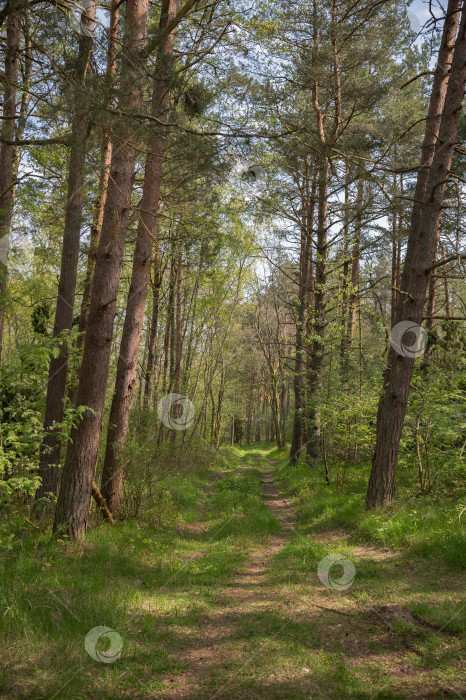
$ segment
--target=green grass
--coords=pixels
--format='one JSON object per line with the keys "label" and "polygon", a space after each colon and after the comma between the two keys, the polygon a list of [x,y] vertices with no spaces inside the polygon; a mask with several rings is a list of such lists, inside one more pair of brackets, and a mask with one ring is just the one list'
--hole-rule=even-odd
{"label": "green grass", "polygon": [[397,549],[402,549],[409,558],[427,558],[439,560],[459,569],[466,567],[465,520],[459,517],[466,499],[466,490],[456,492],[448,497],[445,493],[417,494],[414,477],[405,471],[399,474],[396,497],[392,505],[373,511],[365,511],[365,494],[370,471],[370,464],[353,465],[347,469],[344,484],[337,487],[330,471],[331,485],[323,483],[323,467],[317,464],[315,470],[310,470],[301,462],[292,468],[288,465],[286,456],[281,453],[281,460],[276,469],[277,477],[285,490],[296,498],[296,505],[300,518],[300,526],[310,532],[328,528],[336,528],[350,533],[352,540]]}
{"label": "green grass", "polygon": [[[117,683],[122,694],[142,682],[155,690],[160,684],[160,678],[147,684],[143,664],[149,664],[151,676],[165,670],[176,671],[178,666],[174,652],[178,643],[177,637],[160,629],[154,621],[154,612],[163,619],[164,627],[170,623],[194,629],[201,615],[208,609],[216,588],[225,584],[244,562],[253,541],[281,528],[261,499],[259,473],[254,469],[217,478],[223,464],[215,463],[209,468],[204,465],[199,471],[165,477],[164,526],[154,525],[151,508],[141,514],[141,519],[120,522],[111,528],[100,526],[89,532],[84,543],[76,545],[51,540],[50,535],[23,531],[21,539],[3,562],[0,586],[1,634],[6,652],[0,677],[0,687],[10,688],[14,697],[51,697],[58,691],[60,698],[88,697],[115,698],[113,687],[121,674],[116,665],[99,665],[99,679],[94,678],[95,662],[83,652],[84,639],[89,630],[100,624],[116,629],[124,640],[126,661],[124,678]],[[74,680],[71,675],[81,664],[83,669]],[[151,601],[153,611],[143,610]],[[82,674],[89,677],[83,688]],[[60,685],[69,679],[68,685],[60,690]],[[202,520],[202,530],[194,528]]]}
{"label": "green grass", "polygon": [[357,599],[376,608],[386,604],[397,610],[401,607],[423,627],[413,629],[402,620],[394,620],[394,628],[400,634],[420,636],[428,631],[425,653],[429,653],[429,645],[442,647],[442,633],[462,634],[466,633],[466,605],[462,575],[466,562],[464,526],[458,517],[465,494],[459,492],[450,498],[434,493],[427,495],[416,494],[414,480],[407,474],[400,474],[395,501],[390,506],[369,512],[364,509],[365,494],[370,468],[366,463],[349,468],[343,485],[324,484],[322,467],[311,470],[301,462],[291,468],[285,454],[277,453],[276,477],[285,493],[290,495],[297,517],[295,534],[277,556],[276,580],[283,580],[289,571],[295,572],[293,579],[302,581],[330,548],[349,558],[356,566],[358,585],[352,587],[351,592]]}
{"label": "green grass", "polygon": [[[343,487],[323,486],[319,473],[312,474],[301,465],[289,468],[286,453],[268,443],[245,448],[227,447],[221,457],[193,458],[159,476],[154,503],[147,502],[137,519],[131,517],[109,528],[96,520],[84,543],[54,542],[48,533],[22,529],[11,550],[2,556],[0,641],[3,651],[0,666],[0,698],[116,699],[123,698],[170,697],[170,688],[184,687],[190,700],[225,698],[373,698],[456,697],[448,688],[460,688],[460,651],[465,622],[455,524],[448,514],[456,514],[457,503],[442,504],[433,497],[399,498],[391,508],[368,514],[362,508],[368,465],[349,470]],[[261,473],[272,466],[296,513],[296,526],[279,550],[267,556],[269,544],[283,535],[282,527],[261,494]],[[338,551],[355,563],[356,575],[352,588],[341,593],[324,588],[316,576],[318,562],[330,551]],[[114,629],[124,642],[121,657],[113,663],[98,663],[86,653],[83,642],[88,632],[100,624]],[[268,561],[264,572],[241,578],[250,561]],[[193,661],[188,652],[200,649],[201,657]],[[404,663],[410,671],[396,671]]]}

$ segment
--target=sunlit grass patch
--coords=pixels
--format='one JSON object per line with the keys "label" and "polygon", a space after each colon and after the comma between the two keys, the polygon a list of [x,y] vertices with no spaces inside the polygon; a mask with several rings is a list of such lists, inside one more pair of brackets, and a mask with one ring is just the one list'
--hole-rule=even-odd
{"label": "sunlit grass patch", "polygon": [[276,473],[285,490],[294,497],[294,506],[299,516],[298,525],[300,532],[311,533],[328,528],[339,529],[351,536],[352,541],[358,541],[395,549],[402,549],[412,557],[421,558],[437,558],[458,569],[466,565],[466,543],[464,525],[459,517],[463,500],[460,492],[456,498],[439,499],[433,494],[420,495],[413,491],[414,474],[410,480],[405,473],[401,474],[395,501],[389,506],[371,511],[365,511],[365,492],[370,471],[370,465],[364,463],[350,466],[343,484],[337,485],[332,479],[330,485],[325,484],[318,464],[315,470],[311,470],[301,461],[296,465],[277,468]]}

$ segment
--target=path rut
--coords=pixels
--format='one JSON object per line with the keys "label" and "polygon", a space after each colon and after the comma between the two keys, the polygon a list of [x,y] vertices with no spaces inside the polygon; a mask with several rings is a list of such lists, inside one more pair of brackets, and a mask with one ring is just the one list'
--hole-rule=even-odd
{"label": "path rut", "polygon": [[[204,643],[194,645],[183,653],[183,661],[186,665],[186,672],[176,678],[177,687],[163,691],[158,697],[164,700],[214,700],[214,698],[234,698],[239,697],[231,686],[243,666],[236,671],[231,668],[230,647],[229,641],[238,637],[236,627],[246,617],[255,613],[269,611],[275,615],[280,608],[284,613],[289,607],[275,597],[272,590],[266,585],[266,575],[271,560],[287,542],[294,529],[295,517],[289,500],[281,494],[274,480],[272,466],[261,473],[261,488],[265,501],[272,513],[281,523],[282,531],[254,548],[245,567],[231,579],[230,584],[222,590],[218,597],[218,616],[211,614],[200,623]],[[221,686],[207,697],[198,687],[199,679],[206,673],[212,674],[218,673],[219,678],[223,678]],[[244,659],[244,664],[252,663],[255,656],[247,652]],[[260,654],[264,648],[262,644],[255,654]]]}

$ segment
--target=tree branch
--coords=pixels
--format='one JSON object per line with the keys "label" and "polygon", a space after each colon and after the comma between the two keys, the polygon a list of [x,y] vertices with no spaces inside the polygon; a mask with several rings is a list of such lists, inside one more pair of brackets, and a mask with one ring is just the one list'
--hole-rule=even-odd
{"label": "tree branch", "polygon": [[[160,31],[156,35],[147,45],[142,54],[142,58],[147,58],[173,30],[190,11],[196,3],[200,2],[200,0],[188,0],[171,21]],[[203,10],[201,6],[200,10]]]}
{"label": "tree branch", "polygon": [[437,262],[432,265],[424,270],[426,274],[439,267],[450,262],[461,259],[466,259],[466,254],[452,254],[452,255]]}

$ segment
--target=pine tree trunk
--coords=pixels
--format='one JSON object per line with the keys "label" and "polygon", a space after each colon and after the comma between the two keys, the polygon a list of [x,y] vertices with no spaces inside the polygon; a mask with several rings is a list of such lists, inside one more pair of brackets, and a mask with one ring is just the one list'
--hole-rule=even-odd
{"label": "pine tree trunk", "polygon": [[262,405],[262,393],[259,387],[258,392],[258,408],[256,413],[257,417],[255,436],[255,441],[259,443],[261,440],[261,427]]}
{"label": "pine tree trunk", "polygon": [[[451,57],[446,36],[457,15],[450,15],[451,5],[459,4],[450,2],[440,50],[437,71],[448,84],[445,99],[445,83],[433,90],[426,125],[427,148],[431,151],[432,130],[438,122],[438,115],[442,115],[440,125],[437,129],[438,137],[426,184],[423,170],[419,171],[410,231],[395,321],[407,321],[420,326],[423,319],[423,313],[435,250],[437,234],[446,184],[453,154],[466,79],[466,9],[463,7],[458,35],[456,41],[448,81],[446,76]],[[390,347],[382,397],[379,402],[376,433],[376,442],[366,499],[366,508],[373,508],[392,501],[395,491],[395,470],[414,363],[413,356],[403,356]],[[423,163],[429,163],[428,158],[423,154]],[[413,340],[407,340],[408,346]]]}
{"label": "pine tree trunk", "polygon": [[9,239],[13,209],[15,182],[15,147],[12,143],[15,139],[16,109],[16,100],[19,69],[19,55],[21,36],[21,19],[19,4],[18,7],[8,15],[6,31],[6,46],[4,64],[4,80],[5,86],[3,99],[2,138],[11,143],[2,142],[0,148],[0,362],[2,352],[6,290],[7,284]]}
{"label": "pine tree trunk", "polygon": [[[448,278],[449,277],[445,276],[443,281],[444,289],[445,311],[446,318],[449,318],[451,314],[450,305],[450,299],[448,282]],[[443,260],[446,257],[444,245],[440,244],[441,251]]]}
{"label": "pine tree trunk", "polygon": [[281,431],[280,406],[280,402],[278,384],[275,374],[273,374],[271,378],[271,405],[274,433],[277,445],[279,448],[283,446],[283,436]]}
{"label": "pine tree trunk", "polygon": [[160,290],[161,286],[160,261],[160,240],[156,240],[153,270],[154,268],[154,276],[152,300],[152,310],[149,336],[147,362],[145,375],[144,398],[144,410],[149,411],[151,406],[154,383],[154,364],[157,340]]}
{"label": "pine tree trunk", "polygon": [[248,401],[247,408],[247,418],[246,441],[249,447],[251,440],[252,416],[252,411],[253,389],[251,385]]}
{"label": "pine tree trunk", "polygon": [[[394,203],[392,214],[392,258],[391,281],[391,325],[393,326],[395,317],[398,298],[399,279],[398,252],[398,248],[399,238],[401,233],[398,224],[397,208]],[[393,179],[392,198],[395,203],[397,199],[397,175],[393,174]]]}
{"label": "pine tree trunk", "polygon": [[222,414],[223,400],[225,388],[225,380],[226,376],[224,363],[223,358],[221,358],[222,366],[220,384],[217,403],[216,412],[215,426],[214,433],[214,446],[217,450],[219,447],[221,434],[222,420]]}
{"label": "pine tree trunk", "polygon": [[180,393],[181,364],[182,354],[182,281],[183,277],[182,262],[182,242],[181,238],[178,242],[177,269],[176,288],[176,302],[175,325],[175,360],[173,382],[173,389],[174,393]]}
{"label": "pine tree trunk", "polygon": [[[430,281],[426,311],[426,329],[430,331],[433,329],[436,300],[436,280],[435,275],[431,275]],[[440,236],[440,232],[438,229],[437,233],[433,264],[437,261],[438,251]],[[426,358],[427,358],[432,348],[428,345],[426,349]]]}
{"label": "pine tree trunk", "polygon": [[348,367],[348,352],[349,348],[346,330],[348,319],[348,298],[349,276],[349,264],[350,260],[349,253],[349,196],[350,172],[348,164],[346,164],[346,172],[344,194],[344,211],[343,218],[344,222],[343,261],[342,284],[342,321],[341,325],[342,329],[342,335],[340,347],[340,358],[343,380],[347,379]]}
{"label": "pine tree trunk", "polygon": [[[298,306],[298,315],[296,333],[296,350],[293,383],[295,404],[292,439],[290,449],[290,464],[295,464],[300,456],[303,442],[304,402],[304,382],[303,378],[304,366],[304,352],[305,330],[307,311],[308,292],[311,262],[310,258],[312,241],[311,235],[314,216],[316,183],[315,176],[312,183],[312,191],[307,193],[305,231],[302,235],[301,240],[300,271]],[[307,170],[306,175],[310,175]]]}
{"label": "pine tree trunk", "polygon": [[356,309],[358,296],[359,274],[360,248],[360,242],[362,222],[362,209],[364,186],[364,182],[360,176],[358,183],[356,206],[355,227],[352,251],[351,254],[351,289],[349,297],[349,314],[347,332],[347,339],[348,347],[353,348],[354,336],[356,320]]}
{"label": "pine tree trunk", "polygon": [[327,203],[329,164],[328,158],[324,157],[319,172],[318,215],[315,273],[314,298],[314,340],[308,375],[307,410],[307,426],[306,463],[311,466],[320,453],[320,433],[317,409],[317,397],[319,389],[324,356],[325,342],[325,324],[326,302],[325,298],[327,245]]}
{"label": "pine tree trunk", "polygon": [[[74,538],[85,535],[92,492],[92,485],[97,455],[113,334],[113,329],[123,252],[131,201],[136,152],[136,127],[132,119],[127,117],[119,125],[114,141],[108,191],[105,205],[101,236],[96,258],[94,278],[77,395],[77,404],[88,408],[82,419],[72,433],[64,465],[62,480],[54,521],[54,532]],[[131,112],[140,108],[142,97],[141,79],[143,64],[140,55],[145,39],[148,4],[147,0],[126,0],[126,27],[122,65],[121,98],[120,106],[123,112]]]}
{"label": "pine tree trunk", "polygon": [[175,287],[176,271],[175,259],[173,245],[172,247],[172,254],[170,267],[169,282],[168,296],[166,312],[166,324],[164,342],[164,353],[163,376],[162,390],[165,395],[167,387],[169,362],[170,358],[170,341],[173,316],[174,292]]}
{"label": "pine tree trunk", "polygon": [[[67,197],[65,207],[65,222],[58,293],[53,333],[55,338],[72,328],[79,255],[80,234],[83,210],[85,157],[89,123],[88,111],[86,99],[86,78],[93,48],[92,39],[81,33],[79,43],[79,50],[76,67],[76,93],[74,99],[74,116],[72,127],[67,186]],[[36,493],[36,500],[42,498],[48,493],[57,494],[60,453],[60,429],[54,426],[63,422],[68,369],[69,346],[65,339],[60,347],[58,355],[50,359],[44,422],[44,437],[40,452],[39,473],[41,484]],[[88,20],[93,21],[95,14],[95,6],[92,2],[85,14]]]}
{"label": "pine tree trunk", "polygon": [[[100,172],[97,197],[95,202],[93,219],[90,238],[87,266],[80,312],[78,331],[79,332],[77,344],[79,348],[83,345],[88,318],[97,249],[99,245],[108,186],[108,182],[112,153],[112,144],[109,131],[104,128],[101,141],[100,156]],[[109,37],[108,41],[106,75],[106,86],[109,96],[107,102],[110,107],[113,101],[111,97],[117,67],[119,24],[119,14],[120,0],[112,0],[110,12]],[[74,395],[69,394],[72,401],[76,398],[74,390]]]}
{"label": "pine tree trunk", "polygon": [[[114,514],[118,512],[121,498],[123,478],[123,460],[134,388],[136,380],[138,355],[145,311],[154,237],[156,233],[166,135],[157,131],[152,136],[149,142],[139,220],[130,286],[118,360],[114,394],[110,412],[101,487],[101,491],[110,511]],[[152,115],[159,119],[163,119],[168,105],[170,80],[167,58],[173,54],[174,32],[171,32],[160,46],[157,58],[156,76],[152,101]],[[176,14],[177,0],[163,0],[162,4],[159,29],[163,30]]]}

